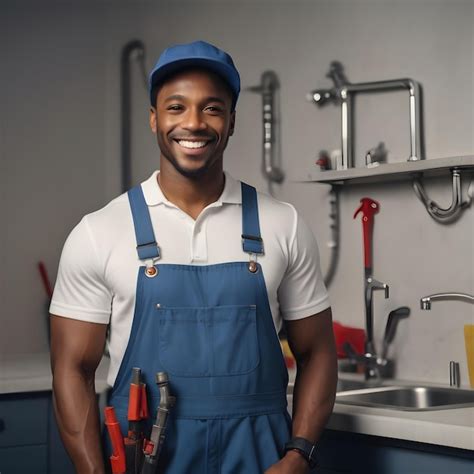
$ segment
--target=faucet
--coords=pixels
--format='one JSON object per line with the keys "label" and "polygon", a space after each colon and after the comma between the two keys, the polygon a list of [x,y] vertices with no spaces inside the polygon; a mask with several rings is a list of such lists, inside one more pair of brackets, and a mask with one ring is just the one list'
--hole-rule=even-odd
{"label": "faucet", "polygon": [[387,367],[388,361],[384,355],[378,355],[375,348],[373,332],[373,292],[376,290],[384,290],[385,294],[385,298],[389,298],[389,285],[381,282],[375,279],[371,276],[367,276],[365,280],[365,298],[366,320],[366,337],[364,355],[357,354],[351,344],[347,342],[343,345],[345,352],[354,363],[361,364],[364,368],[365,380],[379,380],[381,377],[381,368]]}
{"label": "faucet", "polygon": [[382,91],[407,90],[409,97],[410,152],[407,162],[417,161],[423,158],[423,152],[421,138],[421,92],[419,84],[415,81],[409,78],[360,83],[351,83],[346,78],[343,65],[339,62],[333,61],[326,76],[332,80],[335,86],[330,89],[316,89],[307,94],[306,99],[319,107],[321,107],[328,103],[332,103],[341,106],[341,159],[336,169],[346,170],[354,167],[354,151],[353,100],[353,96],[358,93],[376,93]]}
{"label": "faucet", "polygon": [[[450,292],[444,293],[439,293],[422,297],[420,300],[420,306],[422,310],[431,310],[431,305],[432,301],[441,300],[459,300],[474,303],[474,296],[466,293]],[[459,363],[454,361],[450,361],[450,386],[460,388],[460,380]]]}
{"label": "faucet", "polygon": [[[364,359],[356,358],[357,362],[363,363],[365,367],[365,378],[368,379],[380,378],[379,366],[383,364],[381,358],[377,356],[374,344],[373,327],[373,291],[383,289],[385,292],[385,298],[389,298],[389,286],[375,279],[372,272],[372,235],[374,219],[374,215],[378,213],[380,206],[378,202],[368,197],[365,197],[360,200],[361,204],[354,214],[354,219],[360,213],[362,213],[363,234],[364,244],[364,294],[366,331],[365,354],[361,357]],[[352,358],[350,353],[347,354]]]}
{"label": "faucet", "polygon": [[439,293],[422,297],[420,300],[420,305],[422,310],[431,310],[431,302],[437,300],[460,300],[469,302],[474,303],[474,296],[465,293],[450,292],[446,293]]}
{"label": "faucet", "polygon": [[366,325],[366,333],[365,352],[364,356],[365,362],[365,378],[368,379],[380,378],[380,374],[379,367],[386,365],[386,360],[383,360],[377,355],[374,342],[373,327],[373,292],[376,290],[384,290],[385,298],[389,298],[389,286],[388,284],[380,282],[370,275],[366,277],[365,292]]}

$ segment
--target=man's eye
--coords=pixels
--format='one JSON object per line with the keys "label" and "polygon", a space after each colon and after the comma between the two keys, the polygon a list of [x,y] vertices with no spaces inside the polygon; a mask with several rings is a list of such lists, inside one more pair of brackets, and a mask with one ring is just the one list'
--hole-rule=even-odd
{"label": "man's eye", "polygon": [[182,110],[182,106],[177,104],[172,104],[174,105],[171,105],[166,109],[172,111],[177,111]]}
{"label": "man's eye", "polygon": [[223,110],[219,107],[215,106],[207,106],[205,110],[211,112],[220,112]]}

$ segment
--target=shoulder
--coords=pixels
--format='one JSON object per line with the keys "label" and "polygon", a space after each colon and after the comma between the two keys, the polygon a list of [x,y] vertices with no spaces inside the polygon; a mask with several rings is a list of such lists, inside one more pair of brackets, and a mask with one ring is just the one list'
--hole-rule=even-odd
{"label": "shoulder", "polygon": [[126,192],[111,201],[101,208],[83,216],[79,223],[72,230],[68,236],[63,249],[63,254],[73,255],[75,259],[85,259],[92,260],[103,267],[111,253],[123,243],[133,237],[133,226],[128,198]]}
{"label": "shoulder", "polygon": [[109,202],[101,208],[84,216],[83,221],[92,229],[107,227],[111,226],[115,228],[118,225],[123,224],[123,218],[130,215],[130,208],[127,193],[123,193]]}
{"label": "shoulder", "polygon": [[263,192],[257,191],[257,195],[260,221],[263,228],[271,229],[274,232],[276,232],[288,240],[293,240],[296,233],[299,217],[296,208],[290,203],[279,200]]}

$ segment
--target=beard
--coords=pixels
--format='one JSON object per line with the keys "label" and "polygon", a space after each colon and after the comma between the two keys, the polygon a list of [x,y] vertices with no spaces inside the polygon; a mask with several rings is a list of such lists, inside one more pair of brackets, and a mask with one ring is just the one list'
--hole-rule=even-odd
{"label": "beard", "polygon": [[[160,139],[159,135],[157,133],[157,143],[162,155],[174,168],[178,173],[187,178],[192,180],[196,180],[200,178],[205,175],[208,171],[218,160],[215,156],[211,156],[203,162],[201,167],[194,169],[189,169],[181,166],[179,162],[174,155],[172,151],[165,141]],[[227,135],[222,151],[226,148],[230,137]],[[222,153],[221,158],[222,160]]]}

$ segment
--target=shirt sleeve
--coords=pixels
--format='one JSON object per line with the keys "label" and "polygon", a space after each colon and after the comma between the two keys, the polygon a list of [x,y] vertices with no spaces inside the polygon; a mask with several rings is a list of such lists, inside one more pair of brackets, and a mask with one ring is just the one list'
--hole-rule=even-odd
{"label": "shirt sleeve", "polygon": [[308,226],[295,210],[295,228],[289,251],[289,264],[278,291],[278,296],[281,314],[284,320],[298,320],[319,313],[330,306],[329,296],[321,273],[319,252],[316,240],[312,232]]}
{"label": "shirt sleeve", "polygon": [[108,324],[110,319],[112,299],[112,295],[103,278],[103,270],[93,238],[87,222],[87,216],[72,230],[65,243],[61,255],[57,278],[50,308],[50,313],[56,315],[89,322]]}

